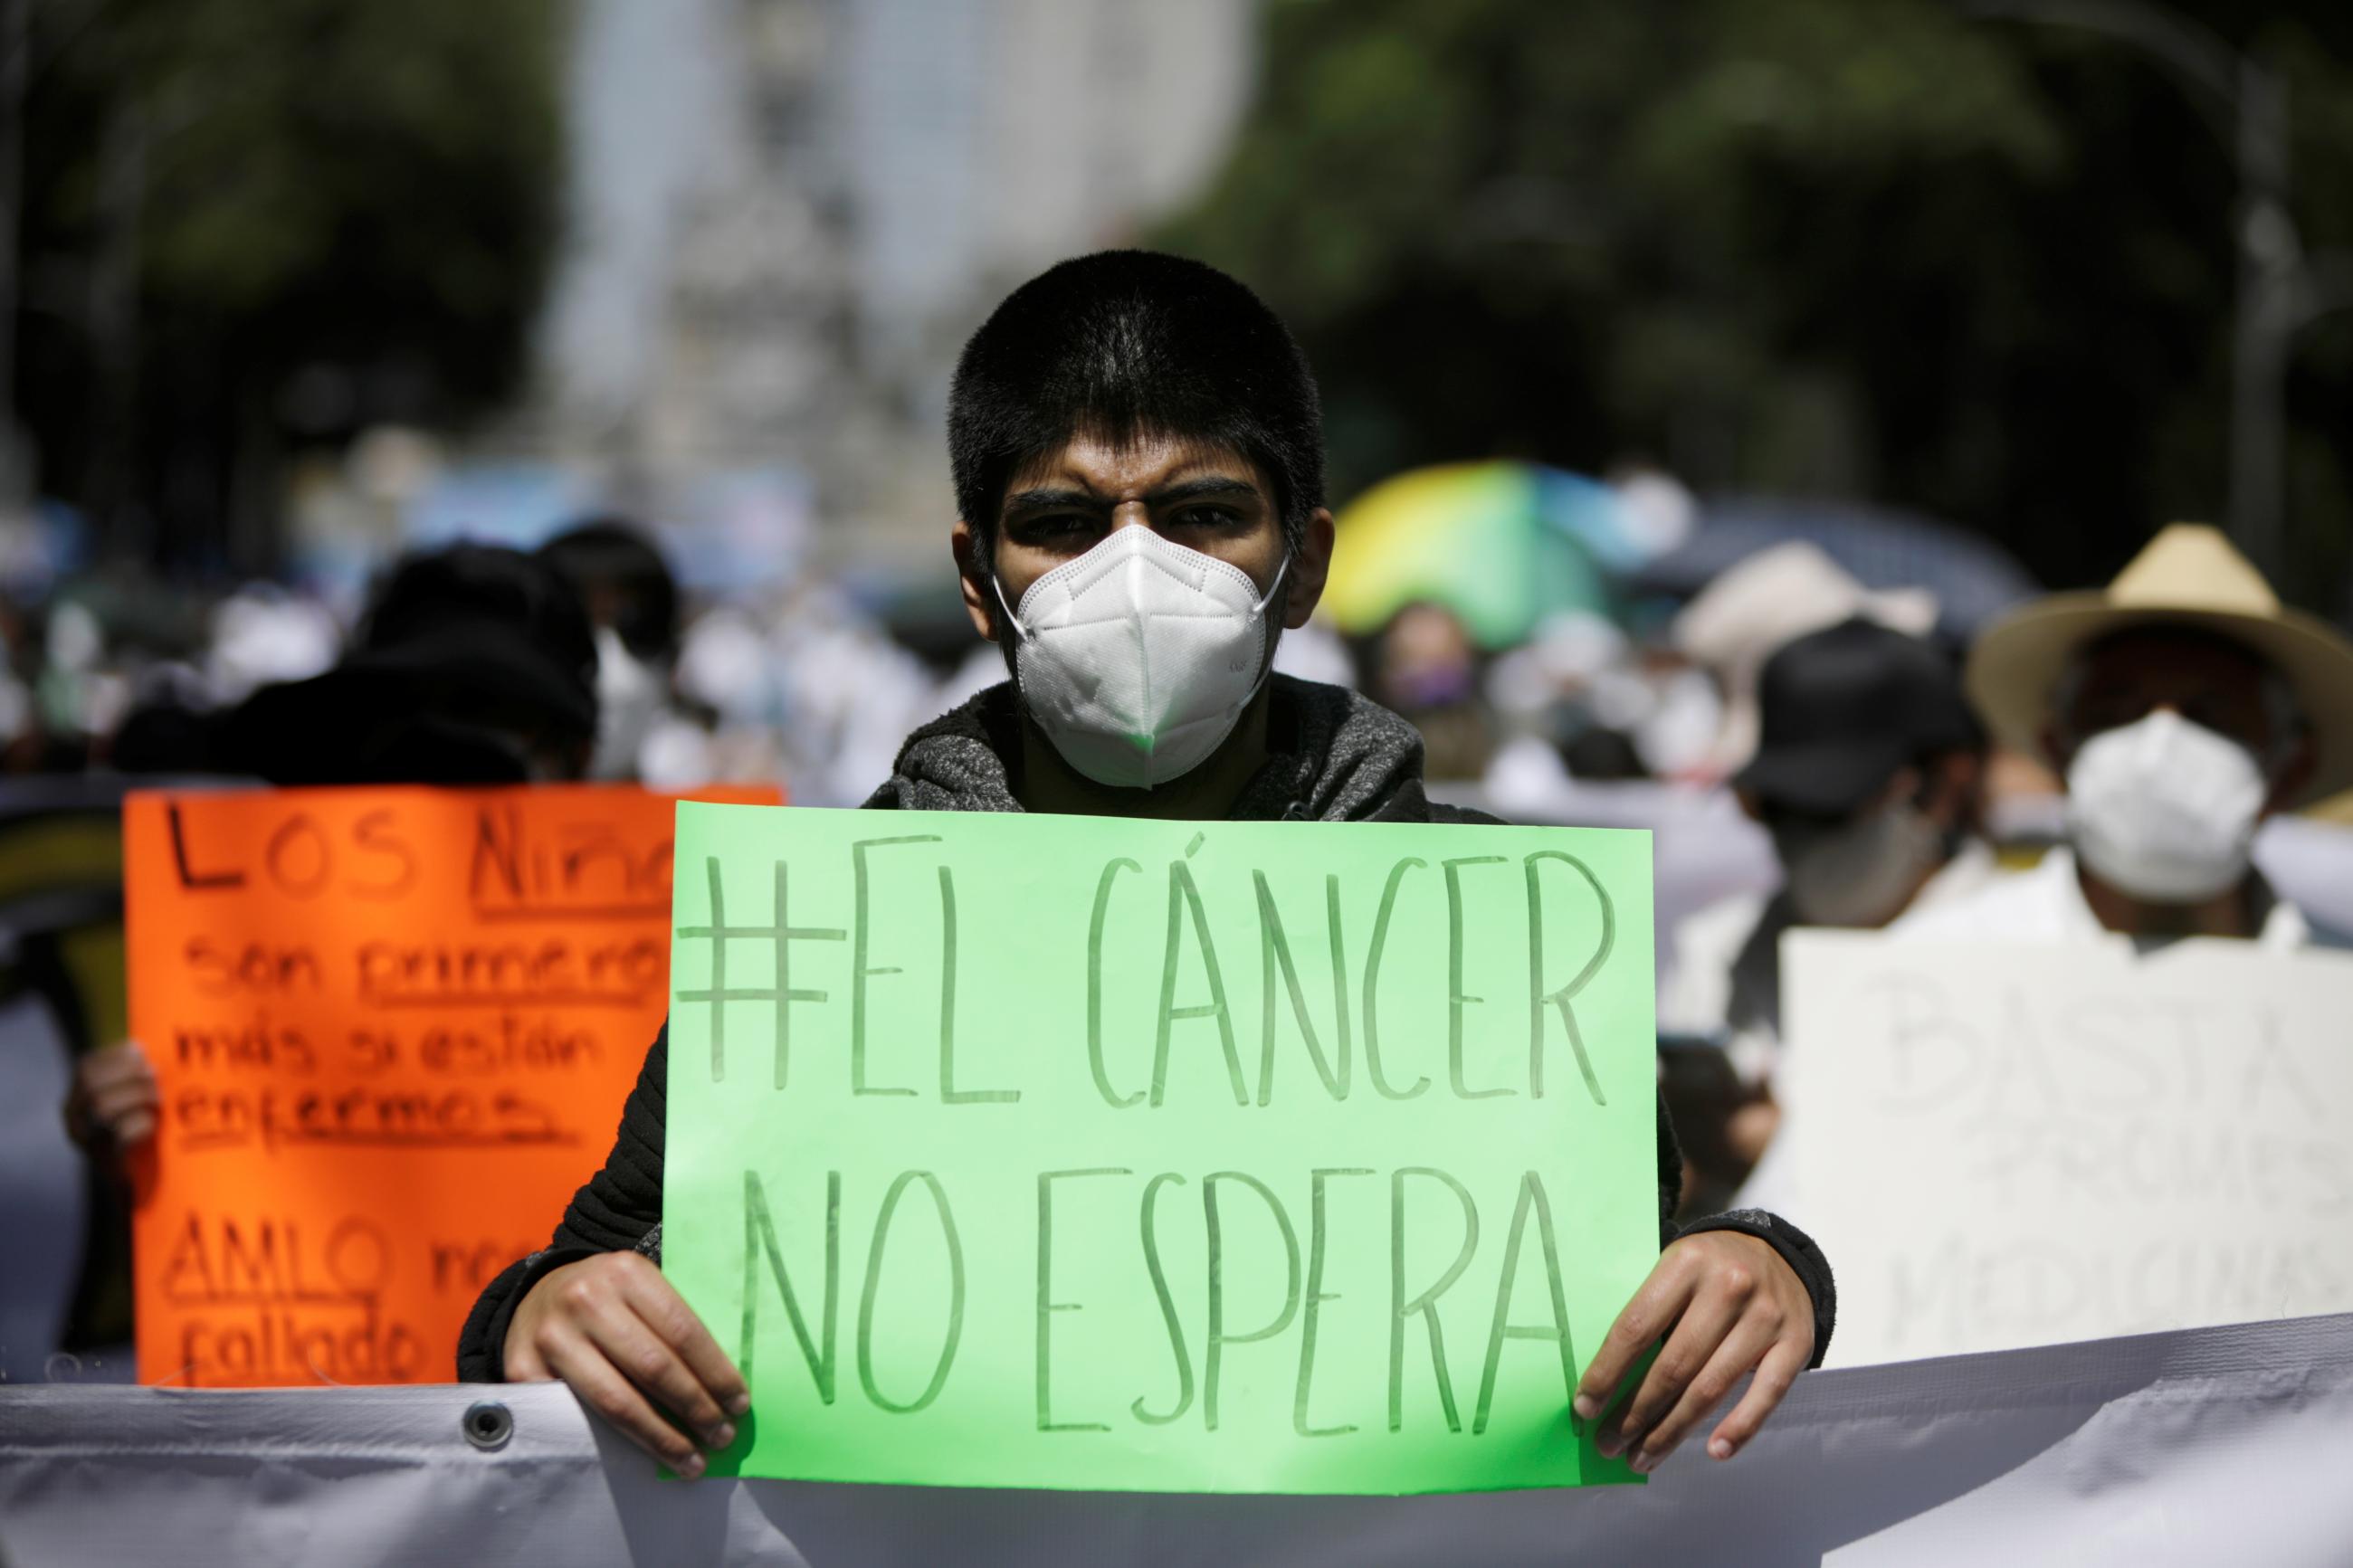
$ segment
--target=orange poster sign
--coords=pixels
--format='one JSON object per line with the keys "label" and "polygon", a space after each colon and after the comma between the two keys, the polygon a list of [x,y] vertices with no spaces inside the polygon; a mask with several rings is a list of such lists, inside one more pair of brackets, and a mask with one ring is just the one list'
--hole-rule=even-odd
{"label": "orange poster sign", "polygon": [[[134,1228],[137,1351],[142,1381],[192,1385],[448,1382],[463,1317],[490,1276],[545,1243],[565,1204],[607,1154],[623,1102],[666,1011],[674,798],[625,785],[482,790],[406,787],[132,795],[124,809],[130,1016],[159,1078],[163,1112],[152,1160],[138,1170]],[[697,798],[773,803],[776,791],[704,791]]]}

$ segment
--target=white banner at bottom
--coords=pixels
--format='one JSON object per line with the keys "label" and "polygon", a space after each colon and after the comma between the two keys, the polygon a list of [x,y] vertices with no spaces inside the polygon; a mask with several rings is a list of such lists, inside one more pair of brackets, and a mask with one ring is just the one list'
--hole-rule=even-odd
{"label": "white banner at bottom", "polygon": [[1689,1445],[1645,1487],[1394,1499],[994,1492],[751,1481],[669,1482],[556,1385],[232,1392],[64,1386],[0,1388],[0,1562],[13,1568],[105,1564],[426,1564],[521,1562],[670,1568],[679,1564],[1271,1564],[1298,1565],[1647,1563],[1777,1565],[2263,1563],[2268,1568],[2345,1568],[2353,1545],[2353,1314],[1809,1373],[1747,1453],[1719,1466]]}

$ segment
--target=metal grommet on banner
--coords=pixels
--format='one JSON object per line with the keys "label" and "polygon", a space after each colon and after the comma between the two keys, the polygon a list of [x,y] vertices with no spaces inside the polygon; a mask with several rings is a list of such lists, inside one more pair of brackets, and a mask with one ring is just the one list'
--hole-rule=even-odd
{"label": "metal grommet on banner", "polygon": [[487,1452],[498,1450],[505,1446],[512,1435],[513,1418],[508,1408],[502,1403],[485,1401],[470,1405],[461,1421],[461,1429],[468,1442],[477,1449]]}

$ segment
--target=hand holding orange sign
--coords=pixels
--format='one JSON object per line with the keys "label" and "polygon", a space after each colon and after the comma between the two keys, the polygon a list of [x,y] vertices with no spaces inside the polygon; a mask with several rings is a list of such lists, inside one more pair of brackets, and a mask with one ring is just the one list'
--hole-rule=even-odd
{"label": "hand holding orange sign", "polygon": [[[134,1232],[138,1348],[142,1380],[217,1385],[446,1381],[464,1313],[489,1276],[543,1243],[565,1201],[597,1165],[666,1004],[673,798],[627,787],[571,786],[469,792],[410,787],[134,795],[124,808],[131,1014],[160,1081],[161,1121],[151,1157],[140,1160]],[[774,802],[776,792],[731,791],[699,797]]]}

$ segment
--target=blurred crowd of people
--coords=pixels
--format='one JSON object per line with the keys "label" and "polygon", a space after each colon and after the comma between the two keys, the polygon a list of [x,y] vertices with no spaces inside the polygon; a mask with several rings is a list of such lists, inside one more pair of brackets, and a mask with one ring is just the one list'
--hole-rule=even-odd
{"label": "blurred crowd of people", "polygon": [[325,595],[265,582],[212,596],[151,586],[133,574],[96,573],[0,604],[0,774],[219,773],[292,784],[403,775],[480,783],[563,778],[645,781],[659,785],[788,778],[798,799],[850,804],[882,775],[898,737],[935,710],[944,679],[830,585],[808,584],[769,605],[686,603],[652,530],[607,517],[561,530],[533,552],[472,544],[418,553],[387,564],[363,607],[343,617]]}
{"label": "blurred crowd of people", "polygon": [[[2235,893],[2261,818],[2353,785],[2344,756],[2353,672],[2327,668],[2333,631],[2281,611],[2267,587],[2211,530],[2175,528],[2116,584],[2114,606],[2067,603],[1968,645],[1942,630],[1932,592],[1868,589],[1811,542],[1783,542],[1742,558],[1693,596],[1546,616],[1517,645],[1487,650],[1439,598],[1410,600],[1372,635],[1350,639],[1319,620],[1281,643],[1276,668],[1298,678],[1364,689],[1422,732],[1433,795],[1528,822],[1651,826],[1657,835],[1662,1071],[1694,1172],[1694,1207],[1729,1201],[1770,1143],[1779,1030],[1778,937],[1798,925],[2062,938],[2098,929],[2158,931],[2195,894],[2197,931],[2294,945],[2316,933],[2296,902],[2259,879]],[[839,589],[806,586],[776,604],[688,603],[664,561],[658,530],[602,517],[559,531],[535,552],[458,544],[391,563],[348,630],[322,599],[268,584],[227,593],[172,630],[93,581],[10,609],[0,691],[0,752],[10,775],[229,776],[284,784],[638,780],[662,788],[744,780],[783,784],[800,804],[856,805],[887,774],[901,737],[1005,676],[999,650],[977,640],[959,663],[927,663]],[[2288,879],[2319,901],[2323,941],[2353,913],[2327,887],[2353,884],[2353,834],[2306,835]],[[2087,660],[2049,647],[2051,616],[2190,616],[2197,632],[2120,632]],[[100,1052],[87,1068],[102,1100],[121,1068]],[[2143,798],[2161,780],[2205,793],[2179,802]]]}

